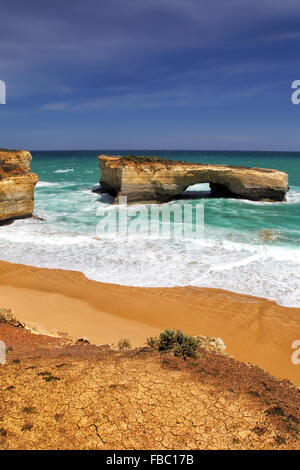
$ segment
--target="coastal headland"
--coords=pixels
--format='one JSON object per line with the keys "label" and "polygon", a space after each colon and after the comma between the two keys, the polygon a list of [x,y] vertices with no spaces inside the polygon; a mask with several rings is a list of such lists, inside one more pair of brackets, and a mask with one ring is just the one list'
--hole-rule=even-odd
{"label": "coastal headland", "polygon": [[19,218],[31,217],[34,209],[34,189],[39,177],[30,171],[30,163],[32,159],[30,152],[26,151],[4,150],[0,150],[0,223],[7,222]]}

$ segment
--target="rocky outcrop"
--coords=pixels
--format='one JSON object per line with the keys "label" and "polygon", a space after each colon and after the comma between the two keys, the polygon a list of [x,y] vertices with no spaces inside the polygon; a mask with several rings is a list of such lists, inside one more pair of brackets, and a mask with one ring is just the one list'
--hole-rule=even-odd
{"label": "rocky outcrop", "polygon": [[24,329],[25,327],[24,323],[19,321],[15,316],[13,311],[10,309],[0,309],[0,323],[4,323],[15,327]]}
{"label": "rocky outcrop", "polygon": [[199,340],[199,345],[198,343],[199,348],[203,348],[208,350],[210,351],[214,351],[215,353],[224,354],[226,350],[226,346],[222,338],[218,337],[211,337],[200,335],[195,336],[195,338]]}
{"label": "rocky outcrop", "polygon": [[26,151],[16,151],[0,150],[0,223],[7,222],[14,219],[28,217],[32,216],[34,205],[34,188],[38,180],[38,176],[30,171],[30,163],[32,159],[30,152]]}
{"label": "rocky outcrop", "polygon": [[202,183],[209,183],[212,195],[216,197],[231,197],[248,199],[256,201],[262,200],[275,201],[283,201],[288,190],[288,175],[283,172],[271,169],[254,168],[220,165],[213,165],[166,160],[153,157],[126,157],[101,155],[98,157],[101,175],[100,184],[100,192],[105,192],[114,196],[117,203],[120,196],[127,196],[128,203],[143,202],[165,202],[179,195],[191,185]]}

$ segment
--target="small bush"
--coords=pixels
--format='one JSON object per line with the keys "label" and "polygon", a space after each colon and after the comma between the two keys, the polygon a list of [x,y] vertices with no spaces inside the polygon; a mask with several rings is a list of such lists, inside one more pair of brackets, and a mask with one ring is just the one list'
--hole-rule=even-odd
{"label": "small bush", "polygon": [[183,333],[177,338],[177,343],[174,350],[174,355],[177,356],[182,357],[185,359],[188,357],[193,358],[195,359],[199,357],[197,350],[199,341],[191,336],[185,335]]}
{"label": "small bush", "polygon": [[161,158],[157,156],[145,156],[141,155],[137,156],[131,155],[121,156],[123,162],[128,162],[126,161],[137,163],[153,163],[172,164],[183,163],[183,162],[175,160],[163,158]]}
{"label": "small bush", "polygon": [[130,340],[127,338],[123,338],[119,340],[118,345],[118,349],[121,350],[130,349],[132,348]]}
{"label": "small bush", "polygon": [[61,337],[68,337],[69,336],[67,332],[63,331],[57,331],[57,335]]}
{"label": "small bush", "polygon": [[256,425],[252,430],[252,432],[253,432],[259,436],[261,436],[268,430],[264,427]]}
{"label": "small bush", "polygon": [[48,371],[41,371],[43,372],[39,372],[37,375],[42,377],[45,382],[58,381],[60,380],[60,378],[52,375],[52,373]]}
{"label": "small bush", "polygon": [[160,351],[164,351],[173,350],[176,344],[177,340],[177,334],[180,333],[179,329],[176,333],[175,331],[171,329],[167,329],[161,333],[159,339],[159,344],[158,348]]}
{"label": "small bush", "polygon": [[159,345],[159,339],[156,337],[150,337],[148,338],[147,338],[146,342],[147,346],[153,349],[157,349]]}
{"label": "small bush", "polygon": [[198,339],[188,335],[186,335],[180,330],[175,331],[170,329],[168,329],[161,333],[158,342],[158,351],[173,351],[174,356],[181,357],[185,359],[188,357],[196,359],[200,356],[197,351],[198,349],[199,340]]}
{"label": "small bush", "polygon": [[275,441],[278,445],[282,445],[286,444],[286,440],[284,436],[278,435],[275,438],[274,437]]}
{"label": "small bush", "polygon": [[47,376],[44,376],[43,379],[45,382],[57,381],[62,380],[59,377],[51,375]]}
{"label": "small bush", "polygon": [[247,392],[250,396],[251,395],[258,398],[260,397],[260,393],[258,391],[254,390],[250,390]]}
{"label": "small bush", "polygon": [[24,407],[23,410],[24,413],[29,414],[36,413],[36,408],[31,406],[27,406],[29,407]]}
{"label": "small bush", "polygon": [[31,431],[33,428],[33,424],[25,424],[21,429],[21,431]]}
{"label": "small bush", "polygon": [[283,408],[279,406],[273,406],[275,407],[270,407],[270,408],[266,410],[266,413],[271,416],[285,416],[285,413]]}

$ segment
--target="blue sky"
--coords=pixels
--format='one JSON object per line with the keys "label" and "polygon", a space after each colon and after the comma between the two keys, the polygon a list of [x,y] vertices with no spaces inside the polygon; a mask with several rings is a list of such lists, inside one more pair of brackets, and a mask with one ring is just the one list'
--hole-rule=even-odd
{"label": "blue sky", "polygon": [[300,107],[291,103],[291,82],[300,78],[300,0],[66,0],[62,1],[52,0],[1,0],[0,61],[0,79],[5,81],[7,86],[7,105],[0,105],[0,147],[42,149],[212,149],[300,150]]}

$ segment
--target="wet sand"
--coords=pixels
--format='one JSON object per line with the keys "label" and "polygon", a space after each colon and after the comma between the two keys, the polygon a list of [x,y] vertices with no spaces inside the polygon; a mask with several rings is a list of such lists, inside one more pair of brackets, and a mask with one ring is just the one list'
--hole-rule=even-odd
{"label": "wet sand", "polygon": [[158,334],[164,328],[179,328],[192,335],[198,334],[221,337],[227,345],[227,351],[237,359],[255,364],[281,378],[288,378],[300,387],[300,366],[293,365],[291,361],[292,350],[291,345],[294,340],[300,339],[300,309],[282,307],[271,301],[254,297],[236,294],[216,289],[206,289],[190,287],[176,288],[149,288],[129,287],[90,281],[80,272],[37,268],[21,265],[8,263],[0,261],[0,308],[12,308],[18,319],[41,332],[57,333],[65,332],[72,336],[79,337],[85,336],[97,344],[116,343],[120,338],[129,337],[134,346],[144,345],[147,337]]}

